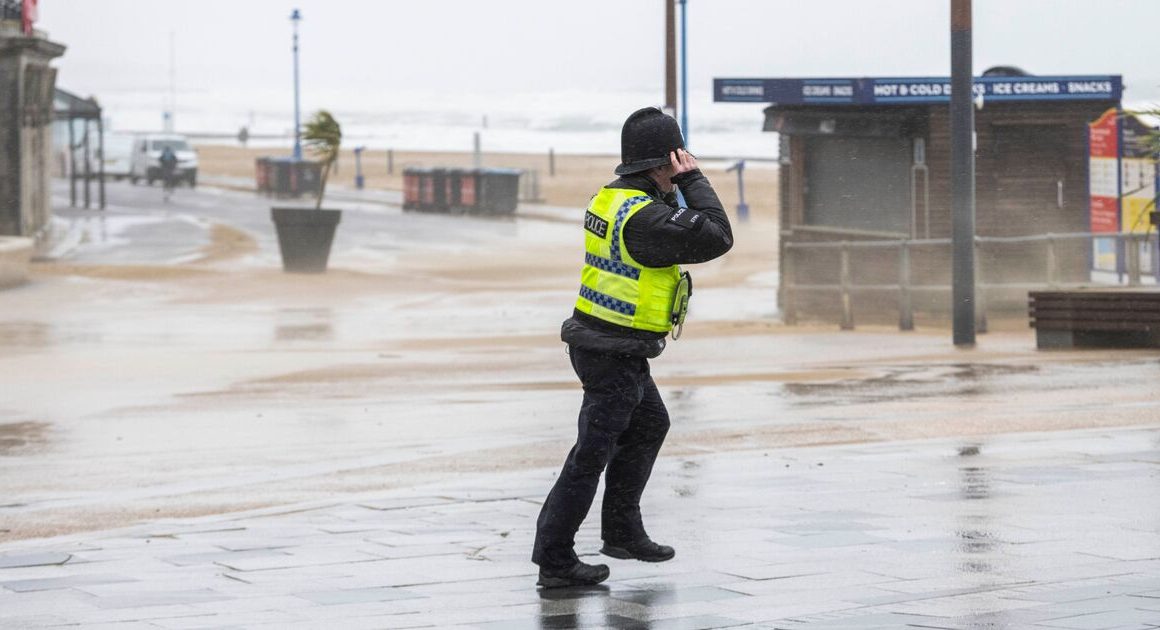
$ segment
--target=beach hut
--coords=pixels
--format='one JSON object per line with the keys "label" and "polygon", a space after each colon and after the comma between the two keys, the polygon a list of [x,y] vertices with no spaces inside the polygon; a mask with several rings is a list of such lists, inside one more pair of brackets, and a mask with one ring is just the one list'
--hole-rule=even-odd
{"label": "beach hut", "polygon": [[[798,316],[847,317],[854,301],[862,318],[898,313],[902,307],[943,315],[949,310],[951,210],[949,77],[866,77],[862,78],[715,78],[715,102],[765,103],[763,130],[780,134],[780,304],[788,320]],[[1120,75],[1031,76],[1014,67],[993,68],[974,80],[977,232],[981,239],[977,256],[981,307],[1024,309],[1027,284],[1089,280],[1092,242],[1077,238],[1053,239],[1049,236],[1090,232],[1088,125],[1121,104],[1122,81]]]}

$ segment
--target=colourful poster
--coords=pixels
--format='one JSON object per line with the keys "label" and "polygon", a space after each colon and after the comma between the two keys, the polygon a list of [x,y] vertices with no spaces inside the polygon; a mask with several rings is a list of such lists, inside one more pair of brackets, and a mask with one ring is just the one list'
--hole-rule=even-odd
{"label": "colourful poster", "polygon": [[1134,115],[1128,114],[1120,118],[1121,159],[1120,164],[1121,231],[1128,233],[1148,233],[1152,227],[1149,220],[1148,213],[1155,197],[1156,164],[1149,141],[1149,134],[1153,130]]}
{"label": "colourful poster", "polygon": [[1092,259],[1093,269],[1099,271],[1115,272],[1117,259],[1117,244],[1115,239],[1110,237],[1099,237],[1092,239]]}
{"label": "colourful poster", "polygon": [[1090,230],[1094,233],[1114,233],[1120,231],[1119,177],[1119,140],[1118,110],[1113,108],[1108,110],[1097,120],[1089,125],[1089,160]]}
{"label": "colourful poster", "polygon": [[[1091,232],[1098,234],[1148,234],[1152,229],[1150,215],[1157,191],[1157,162],[1148,138],[1153,130],[1134,115],[1122,113],[1110,108],[1089,126],[1089,215]],[[1155,243],[1149,238],[1128,240],[1118,243],[1114,237],[1093,238],[1093,269],[1103,271],[1123,272],[1130,259],[1139,261],[1140,272],[1152,274],[1156,261]],[[1138,251],[1125,249],[1134,246]]]}

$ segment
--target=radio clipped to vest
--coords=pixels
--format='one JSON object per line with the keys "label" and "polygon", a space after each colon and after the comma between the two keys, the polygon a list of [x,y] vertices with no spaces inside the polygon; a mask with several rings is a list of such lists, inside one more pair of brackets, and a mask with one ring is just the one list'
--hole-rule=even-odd
{"label": "radio clipped to vest", "polygon": [[673,302],[671,318],[673,327],[671,335],[673,340],[678,340],[683,332],[683,324],[687,314],[689,302],[692,294],[692,282],[691,275],[688,271],[683,271],[680,276],[676,289]]}

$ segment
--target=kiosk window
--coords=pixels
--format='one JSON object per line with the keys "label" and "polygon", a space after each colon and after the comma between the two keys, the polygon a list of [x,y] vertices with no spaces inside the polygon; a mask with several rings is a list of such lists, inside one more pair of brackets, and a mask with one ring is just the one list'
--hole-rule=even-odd
{"label": "kiosk window", "polygon": [[912,141],[907,138],[859,137],[822,137],[808,137],[805,149],[805,223],[811,225],[891,232],[911,233],[910,177],[912,156]]}

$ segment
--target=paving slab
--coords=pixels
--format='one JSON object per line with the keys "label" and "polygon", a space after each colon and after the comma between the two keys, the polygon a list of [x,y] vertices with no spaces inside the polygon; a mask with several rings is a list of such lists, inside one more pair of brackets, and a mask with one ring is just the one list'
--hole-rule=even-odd
{"label": "paving slab", "polygon": [[676,560],[660,564],[617,561],[598,556],[599,523],[591,518],[576,538],[582,558],[612,566],[610,582],[590,589],[536,590],[536,568],[528,561],[539,499],[529,499],[529,488],[548,489],[556,472],[552,469],[468,475],[463,480],[275,511],[258,510],[0,545],[0,627],[49,627],[63,625],[182,628],[222,627],[465,628],[942,628],[952,630],[1013,628],[1081,630],[1160,627],[1160,460],[1138,456],[1160,447],[1160,427],[974,437],[970,443],[943,439],[661,457],[642,506],[650,533],[678,549]]}
{"label": "paving slab", "polygon": [[0,554],[0,569],[49,566],[63,564],[70,560],[72,555],[68,553],[56,552],[34,552],[30,553],[22,553]]}

